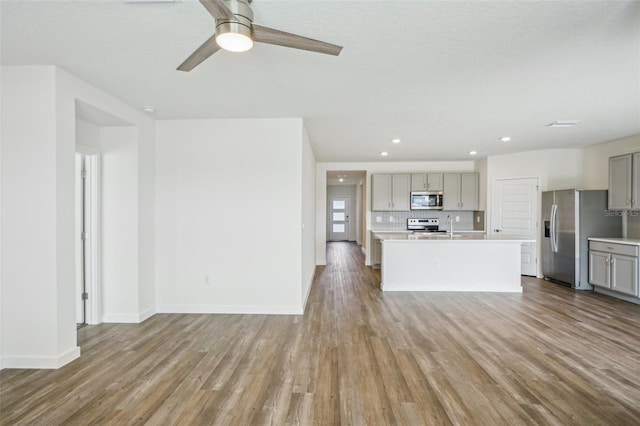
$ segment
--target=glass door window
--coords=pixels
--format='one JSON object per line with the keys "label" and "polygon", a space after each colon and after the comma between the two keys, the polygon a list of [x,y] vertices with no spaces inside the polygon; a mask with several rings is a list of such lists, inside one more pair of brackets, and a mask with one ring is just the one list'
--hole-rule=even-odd
{"label": "glass door window", "polygon": [[349,240],[349,210],[348,212],[349,200],[347,197],[331,197],[329,201],[330,210],[329,213],[329,240],[334,241]]}

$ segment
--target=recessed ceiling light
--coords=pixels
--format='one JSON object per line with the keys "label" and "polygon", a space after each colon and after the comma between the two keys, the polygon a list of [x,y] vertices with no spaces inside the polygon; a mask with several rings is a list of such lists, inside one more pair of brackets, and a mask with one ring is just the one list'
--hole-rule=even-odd
{"label": "recessed ceiling light", "polygon": [[148,105],[143,107],[143,111],[147,113],[153,113],[155,112],[155,108],[152,106],[148,106]]}
{"label": "recessed ceiling light", "polygon": [[581,123],[581,120],[559,120],[551,123],[546,126],[549,127],[556,128],[567,127],[571,127]]}
{"label": "recessed ceiling light", "polygon": [[511,141],[511,137],[507,136],[505,136],[499,139],[503,142],[507,142]]}
{"label": "recessed ceiling light", "polygon": [[402,141],[398,138],[395,138],[390,141],[395,144],[398,144]]}
{"label": "recessed ceiling light", "polygon": [[476,155],[477,153],[477,151],[473,150],[471,151],[469,151],[469,155]]}
{"label": "recessed ceiling light", "polygon": [[384,151],[379,154],[382,156],[388,156],[388,152]]}

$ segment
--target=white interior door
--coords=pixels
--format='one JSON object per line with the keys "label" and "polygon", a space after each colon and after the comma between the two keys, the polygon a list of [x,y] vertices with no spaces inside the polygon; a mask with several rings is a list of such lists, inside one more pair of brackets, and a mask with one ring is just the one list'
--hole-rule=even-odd
{"label": "white interior door", "polygon": [[537,276],[538,207],[538,178],[515,178],[513,179],[498,179],[493,182],[491,225],[490,232],[494,235],[506,235],[518,238],[537,240],[533,243],[526,243],[522,245],[521,260],[521,275]]}
{"label": "white interior door", "polygon": [[329,202],[329,241],[342,241],[349,240],[349,197],[330,197]]}

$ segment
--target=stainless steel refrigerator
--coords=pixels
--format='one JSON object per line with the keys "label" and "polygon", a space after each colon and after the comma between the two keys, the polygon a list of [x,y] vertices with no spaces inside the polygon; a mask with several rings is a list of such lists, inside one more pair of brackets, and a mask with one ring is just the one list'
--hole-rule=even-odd
{"label": "stainless steel refrigerator", "polygon": [[565,190],[547,191],[542,193],[542,236],[541,240],[542,264],[542,272],[545,279],[567,285],[577,290],[589,290],[594,287],[589,284],[588,269],[588,237],[618,237],[622,235],[622,217],[607,211],[607,190],[584,190],[570,189]]}

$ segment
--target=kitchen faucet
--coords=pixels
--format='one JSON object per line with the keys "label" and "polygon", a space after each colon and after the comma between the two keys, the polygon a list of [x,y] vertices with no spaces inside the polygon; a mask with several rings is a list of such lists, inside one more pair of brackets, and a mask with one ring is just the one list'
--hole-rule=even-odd
{"label": "kitchen faucet", "polygon": [[447,215],[447,221],[449,225],[450,230],[449,231],[452,239],[453,237],[453,217],[452,219],[451,215]]}

